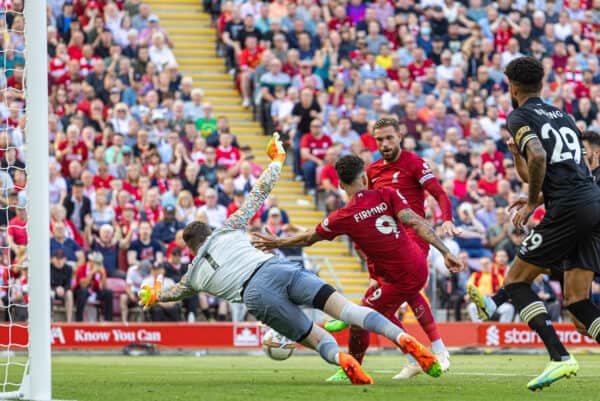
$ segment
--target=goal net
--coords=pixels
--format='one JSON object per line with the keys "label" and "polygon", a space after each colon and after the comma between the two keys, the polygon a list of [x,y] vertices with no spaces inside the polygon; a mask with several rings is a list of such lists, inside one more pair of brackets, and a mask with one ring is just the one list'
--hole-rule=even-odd
{"label": "goal net", "polygon": [[38,0],[0,0],[0,400],[13,399],[51,400],[50,342],[49,223],[48,178],[48,112],[46,23],[46,1]]}

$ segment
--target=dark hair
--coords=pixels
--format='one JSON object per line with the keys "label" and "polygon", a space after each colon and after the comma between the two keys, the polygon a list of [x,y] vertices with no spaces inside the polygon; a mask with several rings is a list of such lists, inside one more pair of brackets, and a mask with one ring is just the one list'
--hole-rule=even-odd
{"label": "dark hair", "polygon": [[527,93],[535,93],[540,91],[542,86],[542,82],[544,75],[544,69],[542,64],[536,59],[532,57],[520,57],[513,60],[506,66],[505,73],[511,83],[515,84]]}
{"label": "dark hair", "polygon": [[591,145],[589,146],[600,148],[600,134],[596,132],[592,131],[584,131],[582,135],[582,141],[586,141]]}
{"label": "dark hair", "polygon": [[379,118],[381,119],[377,120],[373,128],[373,131],[387,127],[393,127],[395,131],[399,131],[399,123],[397,119],[393,118]]}
{"label": "dark hair", "polygon": [[359,157],[354,155],[346,155],[341,158],[336,162],[335,167],[336,171],[341,182],[347,185],[351,184],[355,181],[357,177],[363,173],[365,165],[363,160]]}
{"label": "dark hair", "polygon": [[203,222],[198,221],[194,221],[186,226],[183,232],[183,239],[188,247],[192,252],[196,252],[198,249],[205,241],[210,235],[212,231],[209,225]]}

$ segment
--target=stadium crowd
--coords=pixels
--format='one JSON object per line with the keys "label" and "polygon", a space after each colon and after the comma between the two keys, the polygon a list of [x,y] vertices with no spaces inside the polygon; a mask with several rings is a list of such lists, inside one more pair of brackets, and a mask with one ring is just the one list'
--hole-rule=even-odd
{"label": "stadium crowd", "polygon": [[[464,320],[466,283],[472,282],[486,295],[501,287],[503,276],[527,232],[511,225],[507,207],[526,191],[513,165],[505,122],[512,108],[502,67],[518,56],[529,55],[541,59],[547,70],[542,99],[572,114],[581,130],[600,134],[600,0],[529,1],[379,0],[230,1],[204,0],[204,7],[211,13],[218,32],[219,51],[239,89],[243,106],[251,107],[267,134],[279,130],[292,150],[294,175],[328,212],[339,208],[344,202],[333,166],[340,155],[355,153],[369,163],[380,157],[370,129],[379,117],[396,116],[401,124],[403,148],[425,159],[451,199],[455,221],[464,233],[444,240],[470,267],[464,274],[449,276],[438,253],[430,253],[431,271],[436,273],[438,296],[450,319]],[[49,125],[51,230],[51,273],[53,304],[66,320],[93,319],[98,308],[105,320],[143,318],[150,320],[244,320],[244,312],[204,293],[181,304],[159,304],[143,315],[137,305],[137,291],[161,274],[177,282],[193,256],[182,240],[182,228],[193,219],[203,219],[217,229],[241,204],[261,171],[250,148],[238,142],[226,116],[215,116],[199,85],[180,73],[172,49],[175,45],[148,4],[139,1],[49,0],[48,5]],[[23,85],[23,0],[12,0],[0,19],[1,83],[0,177],[4,252],[0,269],[0,301],[16,321],[24,318],[27,295],[25,165],[21,149],[25,123]],[[250,227],[280,235],[302,228],[293,226],[273,195]],[[534,284],[557,320],[561,318],[561,285],[542,276]],[[440,221],[441,212],[432,197],[427,200],[427,216],[434,225]],[[510,321],[515,317],[512,306],[499,308],[499,320]],[[543,207],[534,214],[530,226],[542,220]],[[592,289],[600,305],[600,283]],[[291,249],[287,256],[297,258],[302,253]]]}

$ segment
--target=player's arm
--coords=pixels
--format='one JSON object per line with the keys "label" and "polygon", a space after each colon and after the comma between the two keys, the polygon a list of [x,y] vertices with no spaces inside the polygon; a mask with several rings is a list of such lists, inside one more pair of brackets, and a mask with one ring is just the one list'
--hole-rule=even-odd
{"label": "player's arm", "polygon": [[245,227],[260,208],[275,185],[280,175],[286,155],[278,133],[274,133],[272,138],[267,145],[267,153],[272,161],[267,168],[264,170],[241,207],[226,220],[224,227],[231,229],[239,229]]}
{"label": "player's arm", "polygon": [[515,215],[513,219],[513,224],[517,227],[525,226],[530,216],[539,204],[539,196],[541,192],[546,172],[546,153],[539,139],[535,136],[531,136],[524,145],[527,158],[527,165],[529,184],[527,203]]}
{"label": "player's arm", "polygon": [[447,268],[452,272],[460,272],[465,268],[460,261],[454,256],[436,233],[434,229],[422,218],[409,208],[406,208],[399,211],[397,215],[399,221],[406,225],[411,227],[419,236],[437,249],[444,257]]}
{"label": "player's arm", "polygon": [[190,297],[198,292],[192,288],[187,272],[178,283],[167,288],[162,289],[162,275],[157,278],[153,287],[145,286],[139,291],[140,303],[145,309],[158,302],[169,302],[178,301]]}
{"label": "player's arm", "polygon": [[450,199],[438,181],[425,161],[419,158],[419,162],[413,166],[413,174],[423,189],[432,195],[441,209],[443,222],[441,227],[442,231],[445,235],[452,236],[461,234],[462,230],[456,227],[453,222],[452,205]]}
{"label": "player's arm", "polygon": [[315,243],[324,240],[313,228],[312,230],[289,237],[282,238],[267,234],[257,233],[253,233],[252,243],[255,247],[264,251],[285,247],[305,247],[310,246]]}
{"label": "player's arm", "polygon": [[510,152],[513,156],[514,161],[516,170],[519,176],[523,182],[528,183],[529,179],[527,163],[523,156],[519,152],[517,146],[512,138],[509,138],[506,143]]}

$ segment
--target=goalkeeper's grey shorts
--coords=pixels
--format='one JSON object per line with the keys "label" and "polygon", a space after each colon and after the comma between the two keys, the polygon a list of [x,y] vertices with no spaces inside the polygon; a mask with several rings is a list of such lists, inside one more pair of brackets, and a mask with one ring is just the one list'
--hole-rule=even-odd
{"label": "goalkeeper's grey shorts", "polygon": [[322,310],[328,298],[335,290],[314,274],[301,268],[298,264],[274,257],[264,262],[245,284],[242,294],[242,299],[251,314],[268,326],[293,341],[300,342],[309,335],[313,323],[300,308],[300,306],[308,306]]}

